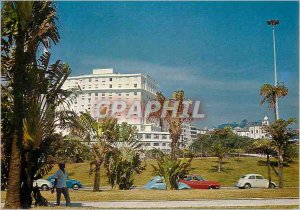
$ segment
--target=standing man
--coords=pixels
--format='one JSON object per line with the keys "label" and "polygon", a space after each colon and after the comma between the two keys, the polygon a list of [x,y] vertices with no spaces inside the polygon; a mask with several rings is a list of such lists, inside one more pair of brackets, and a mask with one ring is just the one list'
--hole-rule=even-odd
{"label": "standing man", "polygon": [[53,193],[55,188],[56,188],[57,196],[57,203],[58,207],[60,204],[61,194],[62,192],[64,196],[66,201],[66,206],[70,206],[70,199],[68,189],[66,183],[66,181],[68,177],[67,173],[65,170],[65,164],[63,163],[59,163],[58,166],[59,166],[59,170],[54,174],[55,180],[54,185],[51,191],[51,193]]}

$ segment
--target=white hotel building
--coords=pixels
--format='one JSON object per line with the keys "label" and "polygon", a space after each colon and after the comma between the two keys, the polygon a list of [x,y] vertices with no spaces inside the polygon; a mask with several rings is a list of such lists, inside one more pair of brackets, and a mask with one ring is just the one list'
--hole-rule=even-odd
{"label": "white hotel building", "polygon": [[97,111],[99,111],[98,103],[105,100],[113,102],[118,100],[127,102],[127,106],[125,111],[115,116],[118,120],[118,123],[126,122],[137,127],[138,131],[138,137],[143,144],[145,149],[159,148],[165,151],[169,151],[171,141],[169,132],[163,132],[160,126],[155,123],[151,123],[143,117],[133,116],[129,118],[126,118],[125,113],[127,113],[132,102],[137,101],[141,102],[142,106],[146,104],[148,100],[153,100],[159,90],[160,92],[159,86],[154,79],[149,76],[140,73],[136,74],[126,74],[114,73],[112,69],[94,69],[93,74],[89,75],[73,76],[68,78],[64,84],[63,88],[68,89],[77,86],[81,87],[81,93],[77,98],[70,108],[77,113],[83,112],[86,110],[90,112],[92,117],[97,118]]}

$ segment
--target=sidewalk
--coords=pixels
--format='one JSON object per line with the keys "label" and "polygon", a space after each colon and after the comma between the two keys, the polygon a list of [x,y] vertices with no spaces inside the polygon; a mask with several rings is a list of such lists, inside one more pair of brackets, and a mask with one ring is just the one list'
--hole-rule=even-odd
{"label": "sidewalk", "polygon": [[[272,206],[299,205],[299,199],[296,198],[292,199],[250,199],[228,200],[202,200],[180,201],[122,201],[100,202],[94,202],[76,201],[72,202],[72,207],[87,207],[111,209],[117,209],[124,208],[135,209],[168,208],[185,208],[214,207],[218,207],[220,208],[225,207],[258,206]],[[62,208],[66,203],[61,203]],[[54,205],[53,203],[50,205]]]}

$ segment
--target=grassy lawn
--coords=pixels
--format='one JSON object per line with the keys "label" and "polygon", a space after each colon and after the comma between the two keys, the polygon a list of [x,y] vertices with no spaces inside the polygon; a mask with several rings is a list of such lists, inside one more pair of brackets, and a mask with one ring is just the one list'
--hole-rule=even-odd
{"label": "grassy lawn", "polygon": [[[248,173],[256,173],[261,174],[265,177],[267,177],[267,168],[264,164],[265,158],[243,157],[239,163],[233,158],[227,159],[224,161],[223,168],[223,172],[219,173],[216,171],[217,163],[217,158],[194,159],[192,163],[192,169],[191,173],[199,174],[203,176],[204,178],[212,180],[220,181],[223,186],[233,186],[239,178],[241,176]],[[93,186],[93,181],[94,175],[89,176],[89,163],[78,163],[76,164],[67,164],[66,168],[71,178],[79,180],[86,186]],[[287,187],[298,187],[299,185],[298,176],[299,178],[299,172],[298,161],[284,168],[284,185]],[[151,164],[155,164],[155,162],[151,160],[145,162],[146,166],[146,170],[141,174],[135,175],[135,186],[143,186],[154,175],[153,170]],[[107,179],[105,172],[104,166],[101,169],[101,186],[108,186]],[[274,181],[278,184],[278,178],[272,170],[272,176]],[[58,168],[56,165],[46,178],[50,176],[49,175],[54,173]]]}
{"label": "grassy lawn", "polygon": [[[71,200],[76,201],[111,201],[134,200],[183,200],[206,199],[226,199],[249,198],[267,198],[294,197],[298,197],[298,188],[293,188],[289,189],[248,189],[247,190],[241,189],[231,189],[209,190],[180,190],[178,191],[174,190],[170,191],[158,190],[138,190],[116,191],[108,190],[99,192],[85,191],[78,191],[70,190],[70,194]],[[42,194],[48,201],[55,201],[56,197],[55,193],[53,194],[49,191],[43,191]],[[2,202],[5,198],[5,192],[2,192]]]}

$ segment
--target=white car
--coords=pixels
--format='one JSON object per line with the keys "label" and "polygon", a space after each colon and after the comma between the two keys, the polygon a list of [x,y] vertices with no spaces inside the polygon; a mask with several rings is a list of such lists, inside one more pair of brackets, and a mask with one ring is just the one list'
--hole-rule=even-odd
{"label": "white car", "polygon": [[39,179],[33,182],[33,187],[35,187],[37,185],[41,190],[46,191],[52,188],[54,186],[47,180],[43,179]]}
{"label": "white car", "polygon": [[[262,175],[258,174],[246,174],[240,178],[236,184],[236,187],[241,188],[268,188],[269,184],[269,180],[264,178]],[[275,188],[276,186],[277,185],[273,182],[271,182],[271,188]]]}

